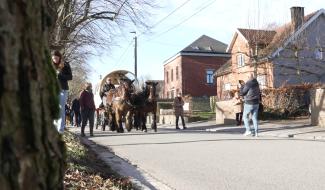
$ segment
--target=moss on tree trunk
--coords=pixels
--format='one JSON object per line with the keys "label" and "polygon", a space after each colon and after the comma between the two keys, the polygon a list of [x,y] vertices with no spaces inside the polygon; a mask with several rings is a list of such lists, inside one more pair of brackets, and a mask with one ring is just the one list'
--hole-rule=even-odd
{"label": "moss on tree trunk", "polygon": [[26,190],[31,189],[63,189],[64,164],[65,152],[64,144],[53,125],[53,119],[58,116],[58,86],[55,72],[51,65],[48,47],[48,30],[51,20],[47,11],[47,3],[50,1],[42,0],[30,0],[26,1],[14,0],[3,0],[0,4],[0,98],[1,102],[0,111],[0,189],[4,190],[11,189],[18,190],[22,189]]}

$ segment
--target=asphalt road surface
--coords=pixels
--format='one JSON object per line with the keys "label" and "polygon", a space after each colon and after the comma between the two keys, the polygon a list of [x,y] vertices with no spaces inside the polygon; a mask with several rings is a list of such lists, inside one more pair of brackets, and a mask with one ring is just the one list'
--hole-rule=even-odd
{"label": "asphalt road surface", "polygon": [[157,133],[151,132],[147,133],[135,132],[120,134],[113,132],[107,132],[95,131],[95,137],[89,139],[96,143],[110,148],[117,155],[133,164],[156,180],[165,186],[154,185],[149,189],[163,189],[192,190],[202,190],[209,189],[228,190],[236,189],[245,190],[292,189],[325,190],[325,141],[302,140],[285,138],[259,137],[245,137],[240,133],[234,133],[230,134],[213,132],[207,132],[203,130],[185,130],[177,131],[173,129],[162,129]]}

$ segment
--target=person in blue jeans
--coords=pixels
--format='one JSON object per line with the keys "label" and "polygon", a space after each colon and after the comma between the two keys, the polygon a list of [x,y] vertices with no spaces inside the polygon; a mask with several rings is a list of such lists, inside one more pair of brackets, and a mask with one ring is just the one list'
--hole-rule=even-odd
{"label": "person in blue jeans", "polygon": [[52,62],[55,69],[57,73],[57,77],[59,82],[60,87],[59,98],[60,114],[60,118],[54,122],[56,125],[58,132],[62,134],[64,132],[65,126],[65,117],[66,115],[65,110],[65,106],[67,101],[68,93],[69,88],[68,83],[69,80],[72,80],[72,75],[71,68],[68,62],[64,61],[63,58],[62,54],[58,51],[57,50],[52,53]]}
{"label": "person in blue jeans", "polygon": [[246,82],[244,86],[240,91],[240,95],[245,97],[244,98],[244,106],[243,117],[244,125],[246,130],[243,136],[247,136],[252,134],[249,122],[249,114],[252,114],[252,119],[254,128],[255,136],[256,137],[258,137],[258,114],[260,99],[260,90],[258,82],[255,77],[254,79],[252,75],[251,75],[250,79]]}

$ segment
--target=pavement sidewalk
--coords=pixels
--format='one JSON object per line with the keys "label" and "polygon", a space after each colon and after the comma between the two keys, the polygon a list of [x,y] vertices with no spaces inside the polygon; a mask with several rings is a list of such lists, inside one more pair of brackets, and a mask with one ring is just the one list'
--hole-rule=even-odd
{"label": "pavement sidewalk", "polygon": [[[312,126],[310,123],[310,119],[297,119],[293,120],[279,120],[263,121],[259,121],[259,137],[269,137],[290,138],[314,140],[325,140],[325,128],[320,127],[316,126]],[[245,131],[244,126],[228,125],[216,125],[214,121],[208,121],[204,122],[196,122],[187,124],[188,130],[202,130],[219,133],[226,134],[235,134],[242,135]],[[168,125],[159,125],[158,128],[167,129],[172,129],[176,126],[166,124]]]}

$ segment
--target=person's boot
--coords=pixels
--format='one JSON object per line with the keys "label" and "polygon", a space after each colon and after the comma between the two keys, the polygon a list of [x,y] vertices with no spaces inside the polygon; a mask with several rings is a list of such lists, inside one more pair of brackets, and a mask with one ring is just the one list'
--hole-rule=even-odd
{"label": "person's boot", "polygon": [[186,129],[188,128],[185,126],[183,126],[184,131]]}
{"label": "person's boot", "polygon": [[90,136],[94,136],[93,133],[93,127],[91,127],[90,130]]}
{"label": "person's boot", "polygon": [[181,130],[180,129],[177,125],[176,128],[177,130]]}
{"label": "person's boot", "polygon": [[84,132],[85,126],[81,126],[81,137],[85,137],[85,133]]}

